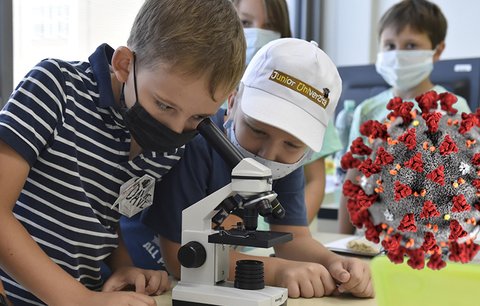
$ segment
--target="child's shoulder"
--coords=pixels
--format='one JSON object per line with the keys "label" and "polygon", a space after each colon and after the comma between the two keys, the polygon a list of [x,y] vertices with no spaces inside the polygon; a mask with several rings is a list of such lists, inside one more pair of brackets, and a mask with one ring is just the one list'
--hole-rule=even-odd
{"label": "child's shoulder", "polygon": [[39,71],[50,76],[55,76],[57,79],[61,76],[65,77],[66,76],[75,78],[79,78],[80,76],[88,74],[91,66],[88,62],[78,61],[68,61],[55,58],[46,58],[37,63],[33,70]]}
{"label": "child's shoulder", "polygon": [[358,111],[362,114],[370,113],[379,111],[379,109],[385,109],[385,108],[388,103],[393,97],[393,93],[391,89],[392,88],[389,88],[377,94],[362,101],[357,107]]}
{"label": "child's shoulder", "polygon": [[77,66],[81,66],[85,62],[77,61],[69,61],[56,58],[52,57],[48,57],[41,60],[37,63],[35,67],[42,67],[46,69],[53,70],[58,69],[56,70],[67,69],[71,69]]}

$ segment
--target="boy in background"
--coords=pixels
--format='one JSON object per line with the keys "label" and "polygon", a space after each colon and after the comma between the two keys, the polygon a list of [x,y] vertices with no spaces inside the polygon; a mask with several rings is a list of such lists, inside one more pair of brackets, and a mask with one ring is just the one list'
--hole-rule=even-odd
{"label": "boy in background", "polygon": [[[438,61],[445,47],[445,40],[447,29],[447,22],[445,17],[438,6],[426,0],[404,0],[391,7],[382,17],[379,23],[379,41],[380,51],[377,56],[376,67],[377,71],[392,88],[360,103],[355,110],[350,131],[349,145],[358,137],[363,137],[364,141],[368,141],[360,133],[360,127],[363,122],[370,120],[384,121],[390,112],[386,106],[391,99],[396,96],[414,103],[414,107],[418,110],[418,104],[414,99],[421,94],[431,90],[435,91],[439,94],[447,91],[444,87],[431,83],[430,76],[433,69],[433,63]],[[346,198],[342,195],[340,200],[339,219],[339,232],[345,234],[350,234],[354,232],[346,207]],[[464,98],[457,96],[458,100],[455,106],[459,112],[471,112],[468,105]],[[352,180],[360,174],[354,168],[347,172],[346,179]]]}

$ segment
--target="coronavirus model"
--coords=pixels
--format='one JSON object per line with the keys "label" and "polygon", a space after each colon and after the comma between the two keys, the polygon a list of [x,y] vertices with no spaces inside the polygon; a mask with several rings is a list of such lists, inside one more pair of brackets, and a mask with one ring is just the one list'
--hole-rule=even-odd
{"label": "coronavirus model", "polygon": [[341,165],[344,169],[355,168],[361,173],[353,180],[346,180],[343,186],[343,193],[348,198],[347,207],[352,223],[359,228],[364,228],[366,238],[376,243],[381,242],[390,260],[396,263],[402,263],[405,256],[409,258],[407,262],[412,268],[423,269],[427,258],[427,266],[432,269],[440,269],[446,266],[446,260],[465,263],[471,261],[480,248],[474,241],[479,229],[477,223],[480,217],[480,110],[471,114],[463,113],[459,115],[453,105],[458,99],[450,93],[437,94],[433,90],[415,98],[421,111],[415,111],[413,102],[405,102],[396,97],[389,101],[387,109],[391,111],[384,123],[370,120],[363,123],[359,132],[367,139],[359,137],[352,144],[349,151],[342,158]]}

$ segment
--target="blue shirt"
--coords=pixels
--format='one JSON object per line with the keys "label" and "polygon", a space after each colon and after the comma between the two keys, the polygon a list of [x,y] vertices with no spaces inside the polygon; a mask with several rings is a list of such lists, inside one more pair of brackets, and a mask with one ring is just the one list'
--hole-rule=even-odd
{"label": "blue shirt", "polygon": [[[114,51],[110,46],[103,44],[89,58],[89,62],[66,62],[54,59],[45,59],[31,70],[17,87],[0,114],[0,139],[9,145],[32,166],[27,179],[13,210],[15,216],[47,255],[69,274],[90,289],[99,289],[102,284],[99,267],[118,245],[117,229],[120,216],[117,206],[113,205],[119,194],[120,186],[133,177],[143,176],[146,172],[159,180],[180,158],[183,148],[170,155],[162,153],[146,152],[129,161],[129,156],[131,137],[116,106],[112,89],[109,64]],[[0,269],[0,275],[9,297],[15,305],[43,305],[40,301]]]}
{"label": "blue shirt", "polygon": [[[156,189],[163,195],[154,197],[154,204],[147,210],[142,213],[142,221],[154,231],[146,230],[144,236],[139,229],[143,225],[134,220],[130,220],[129,229],[127,233],[122,222],[122,232],[126,241],[130,244],[129,249],[131,257],[140,261],[144,261],[143,265],[154,265],[158,257],[152,258],[151,253],[159,254],[157,252],[142,246],[152,247],[151,241],[154,234],[158,234],[174,242],[181,243],[182,223],[182,210],[188,207],[231,182],[231,169],[202,136],[199,135],[186,145],[184,155],[175,167],[157,184]],[[278,220],[269,218],[267,221],[273,224],[294,225],[307,226],[306,210],[304,198],[304,182],[303,166],[288,175],[288,176],[273,182],[273,189],[278,195],[278,199],[286,210],[286,218]],[[223,130],[225,110],[220,109],[211,119],[219,128]]]}

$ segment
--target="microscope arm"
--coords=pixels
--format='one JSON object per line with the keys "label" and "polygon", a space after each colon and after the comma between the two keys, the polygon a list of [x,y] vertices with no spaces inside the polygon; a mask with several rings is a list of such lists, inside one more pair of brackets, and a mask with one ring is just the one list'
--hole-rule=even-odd
{"label": "microscope arm", "polygon": [[226,198],[235,193],[232,190],[232,184],[230,183],[213,193],[199,201],[193,205],[183,210],[182,215],[182,231],[189,230],[197,231],[201,231],[210,230],[212,226],[212,217],[214,216],[216,207]]}

